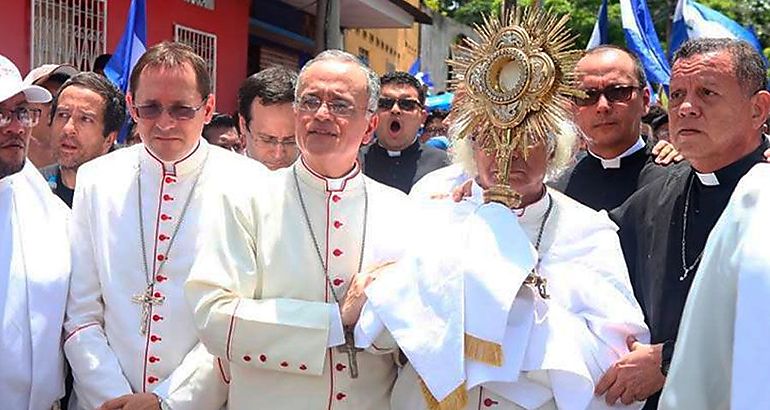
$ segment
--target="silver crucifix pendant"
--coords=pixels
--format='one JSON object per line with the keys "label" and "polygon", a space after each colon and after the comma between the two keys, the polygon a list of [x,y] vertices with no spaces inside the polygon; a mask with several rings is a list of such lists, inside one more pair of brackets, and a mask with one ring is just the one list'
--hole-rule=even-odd
{"label": "silver crucifix pendant", "polygon": [[153,285],[151,282],[147,287],[144,293],[138,294],[132,296],[132,303],[141,304],[141,311],[140,318],[141,322],[140,327],[140,331],[142,335],[146,335],[148,331],[148,327],[150,316],[150,312],[153,305],[159,305],[163,304],[165,300],[165,296],[156,297],[153,293]]}

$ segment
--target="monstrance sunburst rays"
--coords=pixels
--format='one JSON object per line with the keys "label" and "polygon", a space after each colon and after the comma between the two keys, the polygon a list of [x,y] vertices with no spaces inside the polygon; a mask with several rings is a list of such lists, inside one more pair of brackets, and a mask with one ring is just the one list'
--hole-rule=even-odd
{"label": "monstrance sunburst rays", "polygon": [[566,27],[570,17],[525,7],[517,7],[511,10],[504,10],[500,17],[485,17],[483,24],[474,27],[481,41],[466,40],[466,44],[453,46],[453,57],[446,62],[458,76],[450,83],[456,91],[452,114],[458,130],[458,138],[475,137],[478,144],[490,155],[494,155],[497,163],[496,185],[487,189],[484,199],[503,203],[510,207],[520,206],[520,196],[507,184],[511,156],[516,155],[525,156],[529,146],[546,140],[569,115],[569,99],[573,96],[583,96],[582,92],[575,88],[576,79],[574,68],[583,53],[572,49],[576,36]]}

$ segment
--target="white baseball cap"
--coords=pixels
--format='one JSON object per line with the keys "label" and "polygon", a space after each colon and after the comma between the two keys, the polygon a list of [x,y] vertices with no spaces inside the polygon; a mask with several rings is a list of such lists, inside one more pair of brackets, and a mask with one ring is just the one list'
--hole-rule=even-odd
{"label": "white baseball cap", "polygon": [[4,56],[0,54],[0,103],[12,97],[21,92],[25,94],[27,102],[36,103],[45,103],[51,101],[52,97],[49,91],[42,87],[36,85],[26,84],[22,79],[20,72],[13,62]]}
{"label": "white baseball cap", "polygon": [[78,69],[69,64],[44,64],[30,71],[23,80],[27,84],[39,84],[45,82],[50,77],[55,74],[63,74],[69,77],[71,77],[79,73]]}

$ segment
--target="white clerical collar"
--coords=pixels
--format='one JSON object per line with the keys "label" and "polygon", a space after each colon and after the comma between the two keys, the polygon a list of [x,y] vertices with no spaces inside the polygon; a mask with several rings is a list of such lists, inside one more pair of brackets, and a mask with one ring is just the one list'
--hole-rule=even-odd
{"label": "white clerical collar", "polygon": [[164,175],[176,176],[180,176],[188,174],[199,168],[204,162],[210,145],[202,137],[195,146],[178,160],[174,161],[164,161],[151,151],[150,146],[144,145],[141,156],[141,162],[149,165],[161,167]]}
{"label": "white clerical collar", "polygon": [[587,151],[588,153],[599,160],[601,164],[604,169],[616,169],[620,168],[622,158],[629,156],[637,152],[645,147],[645,142],[640,136],[636,143],[629,148],[618,156],[614,158],[609,159],[605,159],[592,152],[589,148]]}
{"label": "white clerical collar", "polygon": [[[519,218],[519,223],[526,224],[533,222],[540,222],[546,211],[551,200],[549,195],[547,195],[547,187],[544,191],[544,195],[537,201],[523,208],[513,210]],[[473,180],[471,190],[471,197],[465,198],[478,204],[484,203],[483,196],[483,189],[474,178]]]}
{"label": "white clerical collar", "polygon": [[312,185],[323,189],[330,192],[336,192],[343,191],[350,186],[351,181],[355,181],[360,173],[360,167],[357,161],[355,162],[352,169],[345,175],[339,178],[330,178],[325,176],[310,168],[301,157],[299,162],[298,160],[294,166],[296,167],[301,178]]}
{"label": "white clerical collar", "polygon": [[415,137],[411,143],[403,150],[395,151],[389,150],[380,144],[379,145],[379,140],[378,138],[377,144],[384,149],[387,153],[389,157],[400,157],[403,151],[407,149],[413,145],[417,139],[417,135]]}
{"label": "white clerical collar", "polygon": [[542,219],[547,210],[549,204],[552,199],[547,193],[547,189],[545,189],[542,197],[533,203],[521,209],[514,209],[514,211],[517,215],[521,224],[526,225],[532,223],[539,223]]}
{"label": "white clerical collar", "polygon": [[720,183],[715,173],[700,173],[696,171],[697,172],[695,172],[700,182],[705,186],[716,186],[720,185]]}

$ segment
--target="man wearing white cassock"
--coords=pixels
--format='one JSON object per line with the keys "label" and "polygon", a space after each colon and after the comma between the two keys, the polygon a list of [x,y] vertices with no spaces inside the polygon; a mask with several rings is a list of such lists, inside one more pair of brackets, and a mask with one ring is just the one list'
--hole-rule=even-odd
{"label": "man wearing white cassock", "polygon": [[120,409],[127,408],[219,409],[226,400],[226,380],[217,361],[198,341],[191,310],[183,295],[183,286],[197,251],[201,227],[210,221],[203,209],[205,199],[236,184],[235,175],[247,176],[257,184],[264,168],[235,154],[207,144],[201,137],[202,128],[213,114],[215,101],[204,60],[187,46],[177,43],[162,43],[149,49],[139,60],[132,73],[127,102],[143,143],[111,153],[85,164],[78,172],[72,219],[73,272],[66,318],[64,348],[74,375],[74,390],[78,408]]}
{"label": "man wearing white cassock", "polygon": [[228,407],[235,409],[251,408],[280,410],[315,409],[387,410],[396,371],[393,340],[384,335],[366,351],[355,350],[351,327],[356,323],[363,301],[363,287],[373,280],[373,268],[396,259],[406,243],[404,224],[407,200],[404,194],[365,177],[356,161],[358,148],[369,140],[377,124],[376,107],[379,91],[378,76],[352,55],[336,50],[325,51],[305,65],[299,76],[295,100],[296,132],[301,158],[290,167],[272,172],[268,183],[252,190],[250,195],[225,195],[214,200],[226,207],[218,222],[207,227],[206,244],[198,255],[186,286],[187,297],[194,308],[201,339],[210,351],[229,362],[231,373]]}
{"label": "man wearing white cassock", "polygon": [[767,321],[770,316],[770,254],[763,239],[770,228],[770,165],[757,164],[739,182],[724,212],[708,238],[702,260],[684,309],[675,351],[658,408],[664,410],[687,409],[751,409],[766,408],[770,403],[770,357],[766,354],[770,328]]}
{"label": "man wearing white cassock", "polygon": [[[393,409],[608,409],[603,397],[594,396],[594,385],[613,362],[626,353],[635,340],[647,341],[648,334],[641,311],[632,293],[614,225],[603,212],[598,213],[543,185],[546,172],[555,170],[569,158],[575,137],[574,132],[566,131],[553,138],[529,147],[526,159],[515,156],[511,163],[509,184],[522,195],[521,208],[510,209],[496,202],[483,204],[482,191],[494,183],[495,157],[484,152],[476,141],[458,140],[453,144],[457,161],[464,165],[431,173],[413,188],[411,197],[420,198],[428,220],[432,214],[436,221],[424,229],[433,232],[421,240],[428,245],[382,272],[380,279],[367,289],[368,301],[356,330],[359,344],[387,327],[409,360],[397,379],[392,398]],[[447,197],[463,172],[476,178],[465,184],[466,197],[457,204]],[[521,284],[532,271],[547,281],[543,287]],[[640,408],[643,403],[636,403],[626,408]]]}
{"label": "man wearing white cassock", "polygon": [[69,244],[67,234],[68,208],[52,192],[33,164],[25,158],[32,129],[40,119],[40,110],[32,107],[29,103],[48,103],[52,95],[40,86],[24,84],[16,65],[0,54],[0,355],[2,362],[0,369],[0,407],[5,409],[34,410],[58,407],[59,400],[64,394],[64,359],[61,348],[61,331],[70,271]]}

